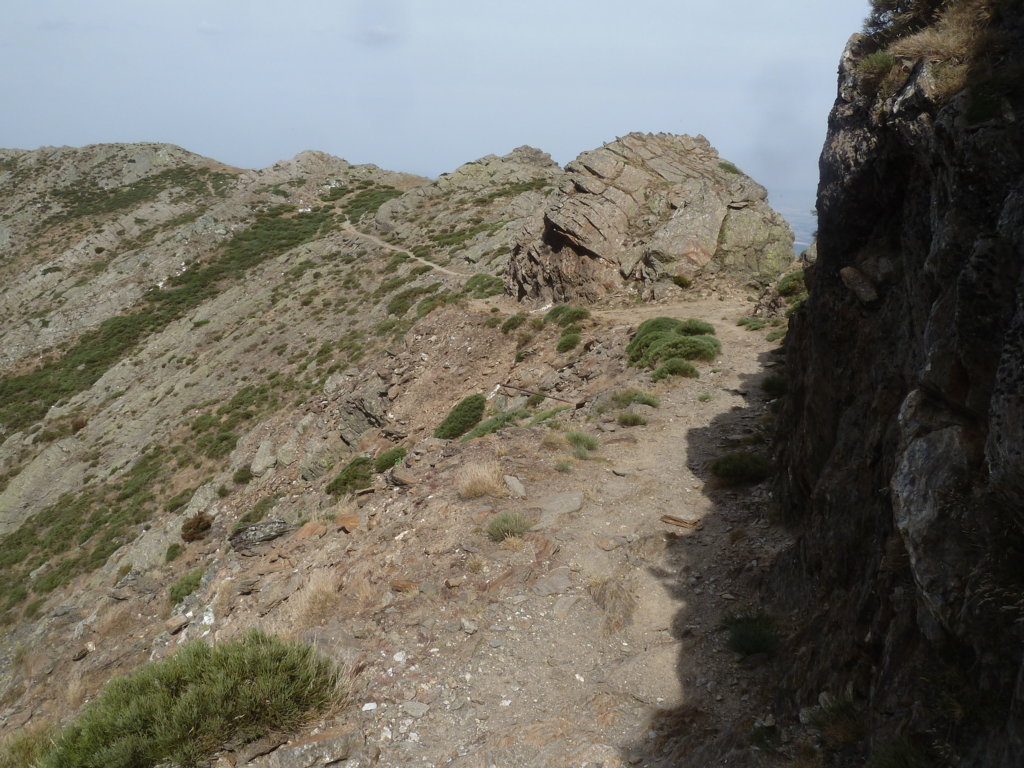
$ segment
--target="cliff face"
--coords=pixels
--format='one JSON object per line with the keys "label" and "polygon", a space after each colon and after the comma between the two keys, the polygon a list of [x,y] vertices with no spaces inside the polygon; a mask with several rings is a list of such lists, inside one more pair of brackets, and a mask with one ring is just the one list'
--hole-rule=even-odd
{"label": "cliff face", "polygon": [[[1024,169],[1019,52],[1023,15],[1020,3],[959,3],[975,16],[974,58],[944,59],[905,43],[892,57],[862,35],[851,39],[840,66],[839,91],[820,164],[818,259],[806,274],[811,297],[793,319],[786,349],[792,392],[782,415],[780,496],[784,518],[799,532],[798,544],[775,568],[774,583],[793,607],[817,606],[799,638],[803,646],[786,684],[806,706],[823,691],[867,703],[872,736],[868,751],[878,754],[897,740],[932,760],[961,765],[1011,766],[1024,760],[1024,514]],[[951,71],[962,87],[950,94]]]}

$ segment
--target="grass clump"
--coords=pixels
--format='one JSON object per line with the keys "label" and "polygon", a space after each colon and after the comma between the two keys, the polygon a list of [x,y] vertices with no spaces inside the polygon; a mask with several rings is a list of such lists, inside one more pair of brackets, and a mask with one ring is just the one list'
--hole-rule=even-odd
{"label": "grass clump", "polygon": [[528,416],[530,412],[523,410],[517,410],[498,414],[482,422],[462,437],[462,441],[465,442],[497,431],[508,424],[514,424],[519,420]]}
{"label": "grass clump", "polygon": [[460,437],[477,425],[482,419],[486,404],[486,397],[482,394],[474,394],[465,398],[453,407],[442,422],[434,431],[433,437],[443,439],[454,439]]}
{"label": "grass clump", "polygon": [[401,446],[397,446],[383,452],[376,457],[374,461],[374,472],[381,473],[387,471],[400,463],[405,457],[407,453],[407,449]]}
{"label": "grass clump", "polygon": [[797,270],[783,276],[776,284],[776,289],[780,295],[786,297],[795,296],[799,294],[806,293],[806,288],[803,270]]}
{"label": "grass clump", "polygon": [[569,409],[571,407],[566,405],[567,406],[559,406],[539,412],[530,420],[529,425],[534,426],[543,422],[553,417],[561,412]]}
{"label": "grass clump", "polygon": [[737,485],[761,482],[770,476],[772,467],[769,460],[758,454],[747,452],[733,452],[721,456],[713,461],[710,468],[713,475],[725,485]]}
{"label": "grass clump", "polygon": [[656,408],[660,406],[660,401],[655,395],[632,388],[615,391],[610,397],[611,403],[616,407],[621,408],[625,408],[634,403],[637,403]]}
{"label": "grass clump", "polygon": [[181,531],[181,537],[183,541],[188,542],[196,541],[205,537],[212,526],[213,518],[205,512],[200,511],[186,519],[183,523]]}
{"label": "grass clump", "polygon": [[586,453],[597,450],[599,446],[599,440],[595,436],[579,431],[570,431],[565,434],[565,439],[573,448]]}
{"label": "grass clump", "polygon": [[718,163],[718,167],[728,173],[738,175],[745,175],[736,165],[728,161],[721,161]]}
{"label": "grass clump", "polygon": [[165,554],[165,562],[169,563],[175,560],[181,555],[183,548],[180,543],[175,542],[169,545]]}
{"label": "grass clump", "polygon": [[556,351],[559,353],[565,353],[575,348],[581,342],[581,335],[578,333],[568,333],[561,336],[558,341],[556,347]]}
{"label": "grass clump", "polygon": [[530,530],[534,522],[521,513],[516,511],[506,511],[494,515],[489,521],[486,528],[487,534],[492,541],[499,542],[511,537],[518,537]]}
{"label": "grass clump", "polygon": [[203,575],[203,568],[197,568],[190,571],[181,577],[169,587],[168,594],[169,600],[172,605],[177,605],[197,590]]}
{"label": "grass clump", "polygon": [[565,327],[590,317],[590,312],[586,308],[569,305],[557,305],[547,312],[544,318],[545,323],[554,322],[563,327]]}
{"label": "grass clump", "polygon": [[493,496],[498,497],[506,495],[506,489],[501,468],[495,461],[467,464],[459,473],[456,479],[456,488],[459,496],[464,499],[471,499],[486,496]]}
{"label": "grass clump", "polygon": [[368,487],[371,483],[371,470],[374,464],[369,457],[360,456],[350,461],[326,487],[324,491],[333,496],[339,496]]}
{"label": "grass clump", "polygon": [[483,273],[477,273],[468,279],[464,286],[464,291],[473,298],[481,299],[503,294],[504,292],[504,285],[503,280],[499,277]]}
{"label": "grass clump", "polygon": [[652,380],[656,382],[674,376],[680,376],[686,378],[697,378],[699,374],[695,366],[690,362],[679,357],[674,357],[666,360],[653,371],[652,376]]}
{"label": "grass clump", "polygon": [[520,312],[509,317],[502,323],[500,329],[502,333],[507,334],[519,328],[527,319],[527,314]]}
{"label": "grass clump", "polygon": [[237,484],[246,484],[252,480],[254,476],[249,467],[248,466],[244,466],[235,471],[232,476],[233,482]]}
{"label": "grass clump", "polygon": [[763,329],[766,325],[766,321],[760,318],[752,317],[744,317],[737,321],[737,326],[744,327],[749,331],[754,331]]}
{"label": "grass clump", "polygon": [[729,632],[727,643],[728,648],[744,656],[763,653],[768,654],[774,653],[778,646],[778,635],[775,617],[763,610],[743,610],[727,614],[723,619],[723,625]]}
{"label": "grass clump", "polygon": [[626,427],[643,426],[647,424],[647,420],[639,414],[630,412],[619,413],[616,421],[621,425]]}
{"label": "grass clump", "polygon": [[657,317],[648,320],[641,324],[626,349],[627,359],[631,365],[652,368],[670,358],[713,360],[721,350],[720,343],[714,336],[714,327],[703,321],[692,319],[684,321],[666,317]]}
{"label": "grass clump", "polygon": [[114,679],[53,742],[39,766],[43,768],[150,768],[158,765],[203,766],[217,750],[229,744],[247,744],[272,732],[294,730],[315,714],[338,704],[342,695],[338,666],[303,644],[286,642],[254,630],[237,640],[210,646],[200,642],[188,643],[167,660],[150,663],[129,675]]}

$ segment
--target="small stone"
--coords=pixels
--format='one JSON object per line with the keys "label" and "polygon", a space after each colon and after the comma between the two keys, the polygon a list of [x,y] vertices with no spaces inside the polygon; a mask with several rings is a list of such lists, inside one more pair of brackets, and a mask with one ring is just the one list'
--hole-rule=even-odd
{"label": "small stone", "polygon": [[445,581],[445,586],[452,589],[456,588],[462,585],[465,580],[465,576],[461,574],[448,577]]}
{"label": "small stone", "polygon": [[399,486],[409,486],[416,483],[416,478],[412,471],[403,467],[396,467],[389,472],[388,477],[393,484]]}
{"label": "small stone", "polygon": [[429,705],[418,701],[406,701],[401,704],[401,710],[411,717],[415,718],[419,718],[425,715],[429,710]]}
{"label": "small stone", "polygon": [[165,628],[169,634],[174,635],[180,632],[188,625],[190,620],[186,617],[181,615],[173,616],[165,622]]}
{"label": "small stone", "polygon": [[334,521],[336,529],[350,534],[359,528],[361,520],[357,513],[350,513],[337,516]]}
{"label": "small stone", "polygon": [[525,498],[527,494],[525,488],[520,480],[516,476],[505,475],[504,480],[505,484],[509,491],[512,498]]}
{"label": "small stone", "polygon": [[306,523],[297,530],[294,535],[297,539],[320,538],[327,533],[327,526],[319,522],[312,521]]}
{"label": "small stone", "polygon": [[417,582],[406,580],[391,580],[390,585],[391,589],[397,592],[409,592],[418,591],[419,586]]}
{"label": "small stone", "polygon": [[378,708],[378,704],[375,702],[366,702],[362,707],[362,711],[366,712],[369,711],[373,711]]}
{"label": "small stone", "polygon": [[598,546],[605,551],[612,551],[622,546],[627,543],[625,538],[620,536],[603,538],[598,541]]}
{"label": "small stone", "polygon": [[461,621],[461,625],[462,631],[469,635],[472,635],[478,631],[478,625],[470,619],[463,618]]}
{"label": "small stone", "polygon": [[568,590],[571,586],[568,567],[563,566],[554,570],[550,575],[539,581],[534,585],[533,590],[537,595],[544,596],[559,594]]}
{"label": "small stone", "polygon": [[622,477],[626,477],[630,474],[627,470],[619,468],[612,468],[612,473],[617,476]]}

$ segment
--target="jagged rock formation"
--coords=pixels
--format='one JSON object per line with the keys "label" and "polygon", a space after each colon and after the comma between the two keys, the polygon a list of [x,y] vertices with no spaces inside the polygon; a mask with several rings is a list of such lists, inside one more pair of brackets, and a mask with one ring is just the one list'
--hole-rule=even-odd
{"label": "jagged rock formation", "polygon": [[776,277],[792,260],[793,234],[786,222],[766,204],[766,190],[719,156],[704,137],[633,134],[581,155],[568,165],[558,196],[528,222],[514,244],[506,280],[510,292],[520,298],[594,299],[622,286],[624,281],[650,282],[662,277],[690,278],[726,272],[741,280],[766,280]]}
{"label": "jagged rock formation", "polygon": [[[900,738],[930,764],[1016,767],[1024,758],[1024,486],[1021,476],[1024,439],[1024,175],[1020,44],[1023,19],[1019,3],[988,3],[990,26],[978,30],[972,56],[944,60],[937,54],[885,58],[870,39],[855,35],[842,58],[839,91],[820,164],[818,256],[807,274],[811,297],[793,320],[787,347],[792,394],[782,419],[782,512],[801,537],[795,550],[775,570],[775,585],[791,606],[818,606],[807,620],[786,682],[803,706],[813,704],[821,691],[863,703],[869,722],[868,752],[879,754]],[[911,39],[933,43],[943,27]]]}

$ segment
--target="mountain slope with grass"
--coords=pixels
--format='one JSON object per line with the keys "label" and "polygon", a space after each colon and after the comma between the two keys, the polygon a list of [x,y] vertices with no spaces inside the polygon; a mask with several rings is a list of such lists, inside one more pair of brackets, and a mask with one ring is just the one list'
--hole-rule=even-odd
{"label": "mountain slope with grass", "polygon": [[[684,440],[691,400],[710,418],[719,392],[756,361],[739,352],[774,342],[740,324],[770,277],[718,266],[677,281],[654,269],[619,276],[592,306],[517,301],[506,293],[519,236],[576,183],[543,153],[527,147],[467,164],[433,181],[309,152],[261,171],[234,169],[165,144],[5,150],[0,154],[0,303],[0,578],[0,731],[21,738],[4,753],[55,765],[81,754],[138,707],[116,693],[186,662],[198,643],[223,647],[255,627],[315,651],[340,669],[337,691],[311,707],[283,701],[280,720],[235,729],[216,723],[171,758],[185,765],[215,759],[291,766],[310,751],[401,765],[417,748],[437,762],[451,745],[433,736],[413,739],[404,720],[432,710],[434,735],[457,727],[461,745],[477,739],[474,697],[491,696],[506,685],[495,677],[466,688],[468,710],[454,699],[459,668],[490,634],[494,601],[549,614],[550,604],[578,605],[575,628],[551,627],[522,641],[570,643],[568,632],[588,632],[605,609],[624,622],[633,582],[587,591],[602,574],[590,551],[631,553],[672,531],[656,516],[622,529],[618,503],[580,520],[591,486],[609,480],[626,503],[642,484],[606,463],[636,454],[631,430],[657,430],[665,444]],[[628,677],[618,688],[594,679],[578,692],[587,698],[611,696],[622,716],[615,739],[592,733],[592,749],[625,755],[658,697],[627,707],[641,678]],[[135,737],[112,743],[101,761],[168,760],[150,718]],[[677,337],[640,360],[625,352],[641,321],[664,314]],[[436,653],[435,671],[449,682],[426,690],[393,668],[406,669],[409,655]],[[591,664],[628,663],[611,633]],[[185,713],[194,694],[185,685],[170,692],[166,708]],[[664,626],[641,622],[643,643],[671,639]],[[486,749],[503,749],[509,732],[496,721]],[[632,134],[629,146],[659,148],[668,138]],[[641,238],[650,221],[629,219],[624,236]],[[658,416],[652,386],[674,405]],[[665,233],[659,242],[666,253],[683,245]],[[784,330],[780,311],[760,322]],[[229,695],[239,681],[216,672]],[[552,680],[539,674],[528,685],[546,687]],[[671,676],[670,654],[664,653],[662,676]],[[735,172],[719,168],[723,189]],[[529,762],[530,746],[513,759]],[[238,689],[244,701],[260,692]]]}

